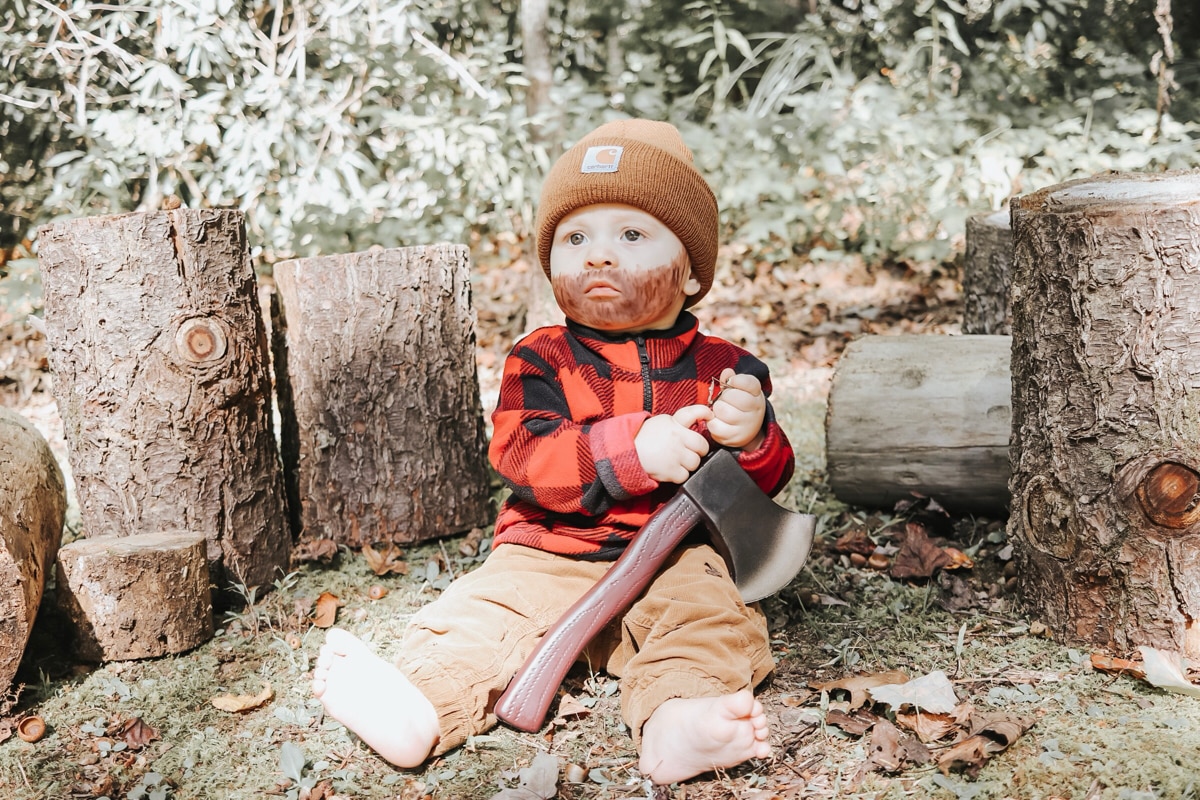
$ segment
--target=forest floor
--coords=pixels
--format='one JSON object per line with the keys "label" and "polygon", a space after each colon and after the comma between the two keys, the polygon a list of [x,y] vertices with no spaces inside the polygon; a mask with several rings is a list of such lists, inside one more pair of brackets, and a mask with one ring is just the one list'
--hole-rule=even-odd
{"label": "forest floor", "polygon": [[[326,591],[340,599],[337,622],[391,655],[408,615],[485,556],[489,539],[458,535],[403,550],[404,570],[377,575],[362,555],[343,550],[331,564],[303,563],[267,591],[244,590],[247,602],[218,616],[216,637],[189,652],[156,659],[100,665],[80,663],[71,656],[50,586],[10,700],[0,706],[0,797],[4,800],[289,798],[293,800],[457,798],[880,798],[1143,800],[1200,797],[1200,700],[1157,689],[1135,676],[1096,670],[1090,652],[1056,644],[1019,602],[1002,519],[950,515],[920,498],[903,510],[855,508],[836,500],[824,480],[824,414],[833,369],[847,340],[865,334],[959,332],[960,291],[953,265],[878,265],[848,255],[757,260],[743,247],[723,251],[715,288],[697,310],[705,328],[759,353],[774,371],[776,409],[797,450],[797,473],[780,502],[819,517],[819,535],[808,564],[791,586],[765,602],[778,667],[759,694],[771,720],[772,757],[668,787],[652,787],[637,771],[637,757],[620,717],[616,681],[578,667],[569,675],[551,721],[534,735],[499,727],[417,770],[394,770],[322,711],[310,695],[311,666],[324,635],[311,616],[317,597]],[[35,263],[25,260],[0,282],[0,402],[32,419],[68,467],[60,423],[49,389],[44,339],[27,317],[41,306]],[[515,338],[542,314],[527,298],[547,295],[517,242],[503,240],[474,248],[479,374],[485,409],[494,404],[500,363]],[[12,725],[30,714],[44,718],[49,733],[32,744],[12,734]],[[960,568],[911,569],[918,544],[927,555],[953,553]],[[219,710],[211,701],[222,694],[243,697],[241,713]],[[75,510],[64,540],[80,534]],[[934,711],[914,713],[910,701]]]}

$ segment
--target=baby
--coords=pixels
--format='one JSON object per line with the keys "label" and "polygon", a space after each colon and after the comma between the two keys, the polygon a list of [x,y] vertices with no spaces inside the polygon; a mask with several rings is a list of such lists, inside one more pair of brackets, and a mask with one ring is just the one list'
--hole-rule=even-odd
{"label": "baby", "polygon": [[[314,670],[313,690],[327,711],[392,764],[413,768],[495,725],[494,703],[546,630],[603,575],[655,510],[669,500],[714,445],[731,450],[750,477],[771,495],[786,486],[795,465],[792,450],[769,405],[770,379],[764,363],[727,341],[701,333],[689,308],[710,289],[718,239],[718,204],[676,129],[667,123],[633,119],[604,124],[567,151],[553,166],[542,191],[537,218],[537,250],[567,324],[537,329],[517,343],[505,364],[488,457],[512,491],[498,514],[492,551],[481,566],[451,583],[441,596],[418,611],[406,629],[394,666],[345,630],[330,629]],[[587,662],[619,678],[622,712],[639,752],[639,771],[657,784],[672,783],[771,754],[767,717],[752,690],[773,670],[766,623],[757,606],[744,604],[723,560],[703,536],[693,536],[678,549],[643,593],[586,649]]]}

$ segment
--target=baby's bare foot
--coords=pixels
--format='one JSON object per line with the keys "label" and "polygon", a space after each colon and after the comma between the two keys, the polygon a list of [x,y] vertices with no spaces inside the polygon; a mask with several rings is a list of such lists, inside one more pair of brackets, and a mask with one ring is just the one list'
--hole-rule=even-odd
{"label": "baby's bare foot", "polygon": [[733,694],[717,697],[688,699],[678,698],[667,701],[657,709],[643,727],[639,770],[656,784],[668,784],[684,780],[714,769],[734,766],[752,758],[764,758],[770,755],[767,718],[761,704],[750,691],[744,690]]}
{"label": "baby's bare foot", "polygon": [[439,728],[437,713],[426,697],[395,667],[378,656],[362,641],[345,630],[332,628],[328,632],[314,668],[312,686],[314,695],[321,701],[327,713],[345,725],[381,756],[396,766],[410,768],[423,763],[438,740]]}

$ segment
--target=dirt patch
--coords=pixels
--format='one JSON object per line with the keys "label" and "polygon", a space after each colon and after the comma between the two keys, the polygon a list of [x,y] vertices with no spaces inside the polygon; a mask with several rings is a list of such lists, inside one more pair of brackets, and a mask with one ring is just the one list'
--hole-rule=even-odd
{"label": "dirt patch", "polygon": [[[188,654],[98,667],[74,661],[50,591],[18,677],[23,685],[4,720],[36,714],[48,724],[47,736],[30,744],[11,734],[0,745],[0,795],[21,800],[83,798],[490,798],[507,788],[537,798],[549,763],[560,798],[1095,798],[1131,800],[1200,796],[1200,702],[1160,691],[1132,677],[1096,672],[1087,653],[1052,643],[1012,595],[1003,520],[950,517],[921,502],[902,512],[850,508],[834,499],[824,483],[824,402],[832,367],[847,339],[868,332],[955,332],[958,309],[954,275],[937,266],[871,266],[856,259],[772,262],[731,247],[723,253],[717,287],[698,311],[706,328],[744,345],[769,361],[776,381],[775,405],[798,451],[798,474],[781,499],[784,504],[819,516],[820,535],[809,564],[791,587],[765,602],[778,668],[760,694],[772,721],[773,757],[672,787],[652,787],[638,774],[636,754],[620,719],[616,681],[578,666],[567,678],[555,719],[534,735],[500,727],[416,771],[393,770],[333,720],[325,719],[309,691],[310,670],[323,636],[310,615],[322,592],[338,596],[337,622],[390,655],[410,614],[487,554],[474,552],[462,536],[405,550],[408,573],[377,576],[361,554],[342,551],[331,565],[304,565],[267,590],[241,589],[244,603],[219,615],[217,636]],[[893,708],[829,684],[900,670],[913,679],[942,672],[958,706],[970,706],[971,717],[1021,718],[1032,725],[1004,743],[999,734],[976,774],[967,764],[941,770],[936,763],[956,734],[924,743],[929,759],[921,762],[919,747],[893,749],[874,732],[895,721],[901,742],[914,737]],[[29,315],[38,309],[36,284],[17,262],[0,298],[0,401],[30,416],[66,460],[45,366],[44,342]],[[499,242],[476,253],[480,380],[486,402],[497,381],[503,355],[528,323],[524,301],[532,274],[521,265],[520,244]],[[900,580],[846,543],[866,537],[893,564],[913,524],[920,525],[933,546],[955,548],[974,566]],[[242,711],[221,710],[212,699],[227,695],[258,700]]]}

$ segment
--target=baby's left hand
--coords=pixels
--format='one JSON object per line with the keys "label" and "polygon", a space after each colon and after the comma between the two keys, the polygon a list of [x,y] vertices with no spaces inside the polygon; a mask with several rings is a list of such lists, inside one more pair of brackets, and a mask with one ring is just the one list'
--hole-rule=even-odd
{"label": "baby's left hand", "polygon": [[714,441],[726,447],[753,450],[758,448],[763,438],[762,428],[766,405],[766,400],[759,382],[753,375],[735,373],[733,369],[727,367],[718,378],[725,387],[712,405],[713,417],[706,425]]}

